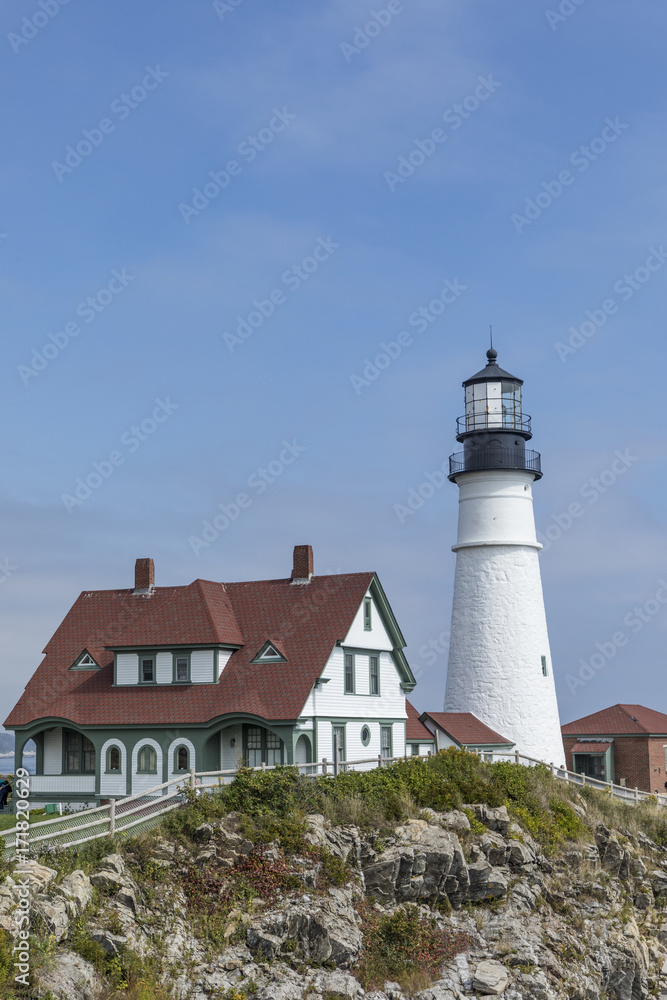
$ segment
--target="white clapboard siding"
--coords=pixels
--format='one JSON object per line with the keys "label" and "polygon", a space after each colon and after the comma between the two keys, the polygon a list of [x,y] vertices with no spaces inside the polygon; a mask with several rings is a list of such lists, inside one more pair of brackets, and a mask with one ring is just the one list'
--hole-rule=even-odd
{"label": "white clapboard siding", "polygon": [[116,660],[116,684],[121,685],[138,684],[138,655],[135,653],[118,653]]}
{"label": "white clapboard siding", "polygon": [[392,656],[389,652],[380,652],[380,693],[377,697],[369,695],[369,663],[365,654],[357,654],[355,658],[355,694],[344,694],[344,650],[340,647],[335,647],[321,676],[327,681],[310,693],[300,714],[304,716],[327,716],[331,718],[406,719],[405,694],[401,688],[400,677]]}
{"label": "white clapboard siding", "polygon": [[406,751],[405,728],[405,723],[401,722],[393,722],[392,741],[392,756],[404,756]]}
{"label": "white clapboard siding", "polygon": [[[127,750],[124,743],[119,738],[111,738],[105,742],[101,750],[99,766],[100,770],[100,796],[125,796],[127,792]],[[121,757],[121,772],[106,773],[107,761],[107,752],[111,746],[116,746],[120,749]]]}
{"label": "white clapboard siding", "polygon": [[370,689],[370,663],[369,654],[354,653],[355,677],[355,693],[361,695],[369,695]]}
{"label": "white clapboard siding", "polygon": [[30,779],[30,790],[35,793],[52,793],[56,795],[67,793],[95,793],[95,775],[78,775],[56,776],[33,775]]}
{"label": "white clapboard siding", "polygon": [[62,774],[62,726],[44,731],[44,748],[43,767],[44,775],[58,775]]}
{"label": "white clapboard siding", "polygon": [[199,769],[194,746],[190,740],[186,738],[177,738],[170,745],[168,753],[168,766],[171,776],[178,773],[175,767],[175,752],[178,747],[186,747],[189,752],[189,761],[188,765],[189,769]]}
{"label": "white clapboard siding", "polygon": [[358,610],[351,627],[345,639],[345,645],[382,650],[389,650],[393,649],[393,644],[385,628],[379,610],[371,597],[371,630],[364,629],[364,607],[363,600]]}
{"label": "white clapboard siding", "polygon": [[214,652],[212,648],[209,650],[194,650],[191,655],[191,679],[192,683],[212,683],[214,680]]}
{"label": "white clapboard siding", "polygon": [[173,664],[172,653],[168,651],[162,651],[157,653],[156,674],[158,684],[165,684],[172,683],[173,677]]}
{"label": "white clapboard siding", "polygon": [[232,654],[232,650],[218,650],[218,675],[215,681],[219,680]]}
{"label": "white clapboard siding", "polygon": [[[134,748],[132,754],[132,794],[143,792],[163,782],[163,769],[162,750],[159,744],[155,740],[148,738],[144,738],[137,743]],[[141,774],[137,773],[138,760],[138,755],[141,748],[148,744],[155,749],[157,758],[157,773],[147,774]]]}
{"label": "white clapboard siding", "polygon": [[317,737],[318,753],[319,759],[326,758],[330,763],[333,755],[332,745],[333,747],[332,726],[331,722],[323,720],[317,720]]}

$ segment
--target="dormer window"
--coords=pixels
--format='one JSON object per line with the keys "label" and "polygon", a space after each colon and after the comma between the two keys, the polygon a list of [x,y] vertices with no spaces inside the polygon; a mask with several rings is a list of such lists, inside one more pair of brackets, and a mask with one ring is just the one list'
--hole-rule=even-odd
{"label": "dormer window", "polygon": [[286,662],[286,658],[278,649],[272,641],[267,641],[257,654],[253,660],[252,663],[273,662]]}
{"label": "dormer window", "polygon": [[174,656],[174,681],[177,683],[188,683],[190,680],[190,657],[186,654],[179,654]]}
{"label": "dormer window", "polygon": [[88,651],[84,649],[83,651],[75,661],[70,669],[91,670],[96,669],[100,669],[98,664]]}
{"label": "dormer window", "polygon": [[141,657],[141,683],[155,683],[155,661],[154,657]]}

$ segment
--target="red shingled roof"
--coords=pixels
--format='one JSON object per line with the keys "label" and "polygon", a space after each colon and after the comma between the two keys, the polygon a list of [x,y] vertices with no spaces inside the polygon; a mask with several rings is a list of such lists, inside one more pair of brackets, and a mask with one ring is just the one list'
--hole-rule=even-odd
{"label": "red shingled roof", "polygon": [[[375,576],[372,572],[313,577],[308,585],[291,585],[289,579],[227,584],[198,580],[184,587],[156,588],[150,596],[135,595],[132,590],[81,593],[45,649],[45,657],[4,724],[21,727],[41,718],[64,718],[80,725],[197,724],[234,712],[247,713],[274,720],[295,720],[338,640],[344,639],[364,596]],[[113,652],[105,647],[170,645],[243,644],[230,658],[217,685],[113,687]],[[268,638],[278,643],[288,662],[252,664],[251,660]],[[68,669],[86,647],[103,669],[86,671]]]}
{"label": "red shingled roof", "polygon": [[505,744],[513,747],[513,742],[485,725],[471,713],[457,713],[453,712],[441,713],[428,712],[422,714],[421,719],[427,716],[451,737],[462,746],[488,744]]}
{"label": "red shingled roof", "polygon": [[406,740],[418,740],[421,742],[434,742],[434,736],[419,720],[420,714],[414,706],[406,699],[406,710],[407,714],[406,731]]}
{"label": "red shingled roof", "polygon": [[595,742],[590,741],[588,742],[577,742],[572,748],[571,753],[605,753],[611,745],[611,741]]}
{"label": "red shingled roof", "polygon": [[618,704],[562,726],[562,734],[573,736],[631,734],[646,734],[667,735],[667,715],[640,705]]}

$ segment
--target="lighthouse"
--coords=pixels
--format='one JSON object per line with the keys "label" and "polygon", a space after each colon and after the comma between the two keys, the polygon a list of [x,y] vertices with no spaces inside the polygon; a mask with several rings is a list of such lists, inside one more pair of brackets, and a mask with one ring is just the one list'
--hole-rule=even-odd
{"label": "lighthouse", "polygon": [[457,420],[457,438],[464,450],[451,455],[449,479],[459,487],[458,537],[455,545],[456,563],[449,656],[444,709],[448,712],[470,712],[493,729],[513,739],[520,753],[557,766],[565,762],[542,589],[532,499],[532,484],[542,477],[540,454],[525,447],[532,437],[530,417],[522,412],[522,381],[498,366],[496,350],[488,350],[486,366],[463,383],[465,391],[465,414]]}

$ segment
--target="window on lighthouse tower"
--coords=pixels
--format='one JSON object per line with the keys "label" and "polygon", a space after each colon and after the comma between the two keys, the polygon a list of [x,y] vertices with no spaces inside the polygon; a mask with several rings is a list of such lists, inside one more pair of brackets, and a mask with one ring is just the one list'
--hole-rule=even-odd
{"label": "window on lighthouse tower", "polygon": [[514,429],[521,426],[521,388],[519,384],[507,381],[501,383],[502,412],[503,418],[503,427],[508,427]]}
{"label": "window on lighthouse tower", "polygon": [[499,428],[520,429],[522,425],[521,416],[521,385],[511,381],[490,381],[471,384],[466,387],[466,430],[480,430],[490,428]]}

